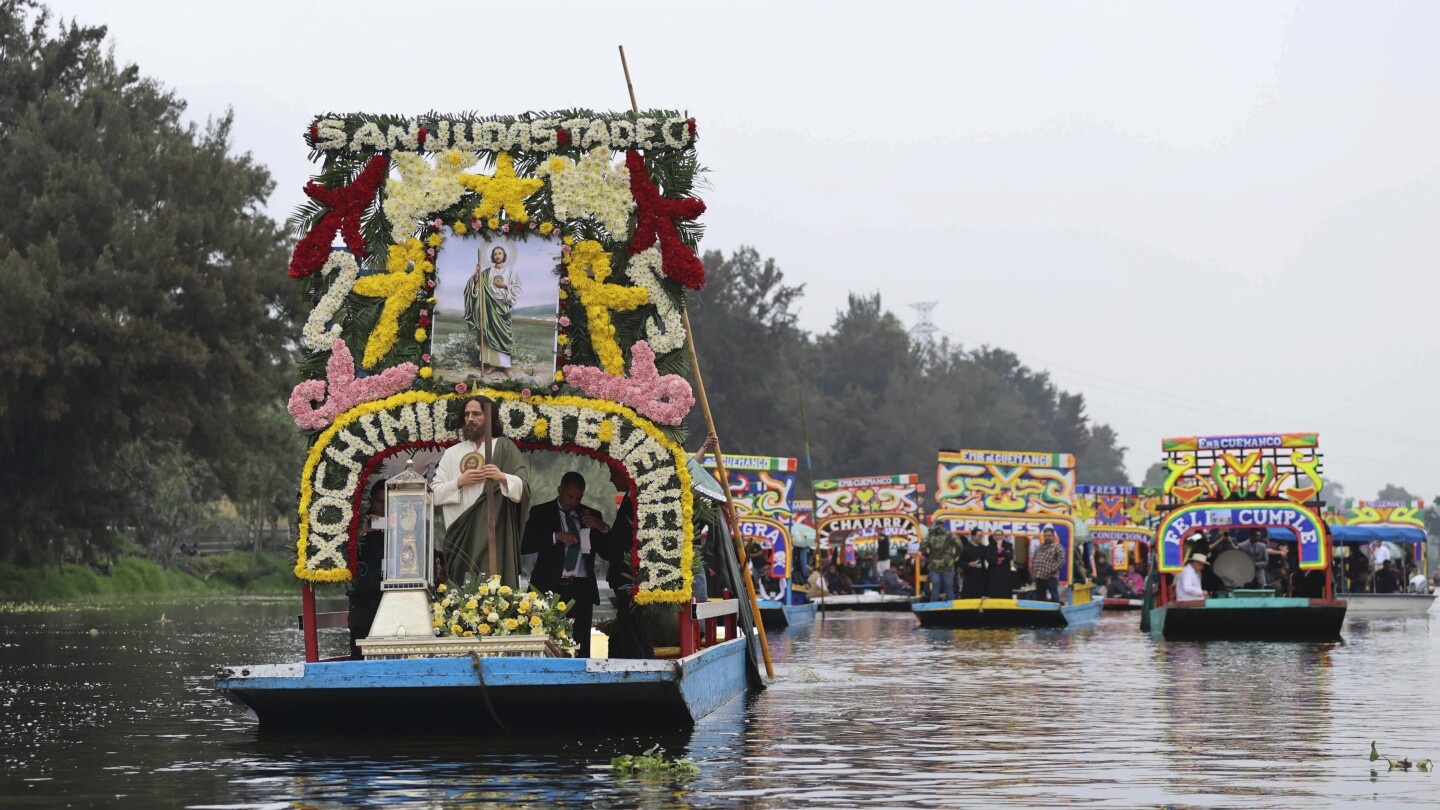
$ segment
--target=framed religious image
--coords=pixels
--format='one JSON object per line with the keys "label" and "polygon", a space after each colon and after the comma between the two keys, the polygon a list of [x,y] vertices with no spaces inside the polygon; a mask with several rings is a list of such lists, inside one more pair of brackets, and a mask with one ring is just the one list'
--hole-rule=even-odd
{"label": "framed religious image", "polygon": [[554,270],[559,266],[561,248],[558,240],[508,238],[490,231],[483,235],[461,236],[446,228],[435,262],[437,281],[431,364],[438,379],[454,382],[476,379],[486,383],[516,381],[542,388],[550,385],[555,371],[556,338],[559,279]]}

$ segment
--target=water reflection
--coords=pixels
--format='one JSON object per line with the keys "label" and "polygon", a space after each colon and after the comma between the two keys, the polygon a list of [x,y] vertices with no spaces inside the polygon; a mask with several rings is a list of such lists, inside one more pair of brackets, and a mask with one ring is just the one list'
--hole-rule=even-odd
{"label": "water reflection", "polygon": [[[1,804],[357,807],[377,805],[411,807],[500,804],[628,807],[1049,805],[1053,804],[1254,806],[1430,803],[1434,784],[1424,773],[1369,775],[1368,744],[1419,757],[1440,755],[1429,729],[1440,703],[1431,684],[1440,673],[1440,636],[1423,620],[1346,625],[1346,643],[1335,645],[1154,642],[1138,632],[1135,614],[1109,615],[1083,632],[921,630],[909,614],[826,613],[814,625],[771,636],[782,680],[761,696],[733,702],[689,732],[664,735],[611,734],[556,738],[536,728],[518,735],[469,736],[463,728],[437,728],[434,738],[372,737],[260,738],[249,719],[212,690],[215,665],[276,659],[278,650],[299,654],[294,601],[136,605],[117,610],[43,614],[0,614]],[[605,768],[611,757],[657,745],[701,764],[701,776],[682,786],[612,780]],[[324,642],[338,651],[345,644],[342,632]]]}

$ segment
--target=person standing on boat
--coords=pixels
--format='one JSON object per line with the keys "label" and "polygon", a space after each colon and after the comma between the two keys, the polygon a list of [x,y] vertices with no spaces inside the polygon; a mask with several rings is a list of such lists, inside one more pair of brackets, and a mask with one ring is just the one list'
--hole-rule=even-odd
{"label": "person standing on boat", "polygon": [[960,599],[977,599],[987,596],[987,575],[986,568],[989,557],[981,529],[976,528],[971,533],[960,553],[961,568],[963,572]]}
{"label": "person standing on boat", "polygon": [[607,582],[615,595],[616,617],[611,626],[608,657],[619,659],[646,659],[655,657],[648,623],[644,621],[634,600],[635,576],[633,568],[635,541],[633,518],[635,507],[628,477],[618,469],[611,467],[611,481],[616,490],[624,495],[600,552],[608,564]]}
{"label": "person standing on boat", "polygon": [[1058,575],[1064,562],[1064,551],[1058,541],[1053,527],[1047,526],[1042,529],[1041,543],[1031,555],[1031,573],[1036,585],[1036,598],[1044,601],[1059,602]]}
{"label": "person standing on boat", "polygon": [[884,531],[880,531],[877,536],[877,551],[875,557],[875,571],[878,579],[883,580],[885,574],[891,567],[891,538]]}
{"label": "person standing on boat", "polygon": [[380,603],[385,539],[384,521],[385,513],[385,479],[374,480],[369,492],[368,512],[363,519],[369,528],[360,536],[357,546],[357,565],[354,577],[346,588],[348,603],[347,622],[350,638],[350,652],[352,660],[361,660],[363,656],[356,642],[367,637]]}
{"label": "person standing on boat", "polygon": [[597,551],[610,548],[609,528],[598,511],[581,503],[587,486],[584,478],[579,472],[569,471],[564,474],[557,489],[557,498],[537,505],[531,510],[525,530],[521,553],[537,555],[530,585],[538,591],[554,593],[566,603],[573,605],[567,615],[574,620],[574,638],[580,644],[575,657],[589,658],[594,606],[600,602],[594,564]]}
{"label": "person standing on boat", "polygon": [[1176,581],[1176,601],[1204,601],[1210,593],[1203,589],[1201,577],[1203,571],[1208,564],[1208,557],[1202,553],[1193,553],[1186,566],[1179,574]]}
{"label": "person standing on boat", "polygon": [[[435,504],[441,506],[446,525],[444,541],[444,575],[459,584],[482,573],[501,576],[502,584],[518,588],[520,547],[529,510],[529,473],[524,457],[509,438],[493,435],[486,414],[494,410],[493,402],[482,395],[463,400],[462,440],[446,449],[436,467],[432,483]],[[498,484],[499,496],[494,498],[496,513],[493,519],[498,571],[487,571],[490,542],[487,488]]]}
{"label": "person standing on boat", "polygon": [[990,540],[987,579],[987,594],[990,598],[1009,599],[1014,598],[1012,572],[1011,567],[1014,557],[1013,547],[1007,540],[1003,532],[997,531],[992,533]]}
{"label": "person standing on boat", "polygon": [[1241,549],[1249,555],[1254,566],[1255,574],[1253,585],[1259,588],[1264,588],[1267,584],[1267,570],[1270,552],[1266,530],[1256,529],[1251,532],[1249,540],[1241,545]]}
{"label": "person standing on boat", "polygon": [[938,520],[930,528],[922,545],[922,549],[929,567],[927,584],[929,601],[953,600],[958,598],[955,569],[959,549],[957,538]]}

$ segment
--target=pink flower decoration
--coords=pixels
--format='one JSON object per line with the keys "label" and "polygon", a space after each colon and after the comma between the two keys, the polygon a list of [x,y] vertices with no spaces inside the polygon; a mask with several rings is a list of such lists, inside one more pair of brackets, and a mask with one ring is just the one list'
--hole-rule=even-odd
{"label": "pink flower decoration", "polygon": [[568,328],[572,324],[568,316],[561,316],[558,321],[560,326]]}
{"label": "pink flower decoration", "polygon": [[437,283],[433,279],[426,281],[425,285],[427,289],[434,289]]}
{"label": "pink flower decoration", "polygon": [[463,394],[468,390],[466,384],[462,382],[455,385],[455,392]]}
{"label": "pink flower decoration", "polygon": [[502,225],[500,229],[502,233],[508,233],[510,229],[510,225],[507,223]]}
{"label": "pink flower decoration", "polygon": [[655,363],[655,356],[647,341],[641,340],[632,345],[632,360],[629,376],[610,375],[598,368],[582,366],[571,366],[566,368],[566,378],[571,384],[584,390],[593,397],[614,401],[632,408],[637,412],[660,424],[677,425],[682,422],[696,402],[689,382],[679,375],[659,375]]}
{"label": "pink flower decoration", "polygon": [[537,227],[535,222],[531,221],[528,226],[530,230],[536,230]]}
{"label": "pink flower decoration", "polygon": [[531,389],[527,388],[523,388],[520,392],[520,396],[523,398],[529,398],[532,394]]}
{"label": "pink flower decoration", "polygon": [[561,246],[562,253],[567,254],[571,252],[571,246],[567,244]]}
{"label": "pink flower decoration", "polygon": [[333,342],[331,356],[327,363],[326,380],[313,379],[301,382],[293,389],[287,408],[299,427],[309,430],[319,430],[330,424],[336,416],[362,403],[384,398],[408,389],[418,374],[417,365],[407,362],[386,370],[382,373],[356,379],[353,355],[343,340],[338,339]]}
{"label": "pink flower decoration", "polygon": [[559,390],[559,385],[552,385],[551,387],[551,391],[554,392],[558,392]]}
{"label": "pink flower decoration", "polygon": [[431,359],[431,355],[427,353],[422,355],[422,360],[427,363],[429,363]]}

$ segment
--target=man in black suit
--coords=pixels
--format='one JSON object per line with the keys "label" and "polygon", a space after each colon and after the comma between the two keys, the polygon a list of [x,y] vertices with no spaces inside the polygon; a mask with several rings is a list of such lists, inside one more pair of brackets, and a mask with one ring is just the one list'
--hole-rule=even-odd
{"label": "man in black suit", "polygon": [[564,475],[557,490],[557,499],[532,507],[526,526],[521,554],[537,554],[531,578],[531,585],[538,590],[552,592],[572,607],[567,615],[574,620],[574,636],[579,645],[577,657],[589,657],[593,610],[599,600],[594,566],[596,552],[608,549],[608,527],[602,520],[599,512],[581,503],[585,489],[585,479],[572,470]]}

